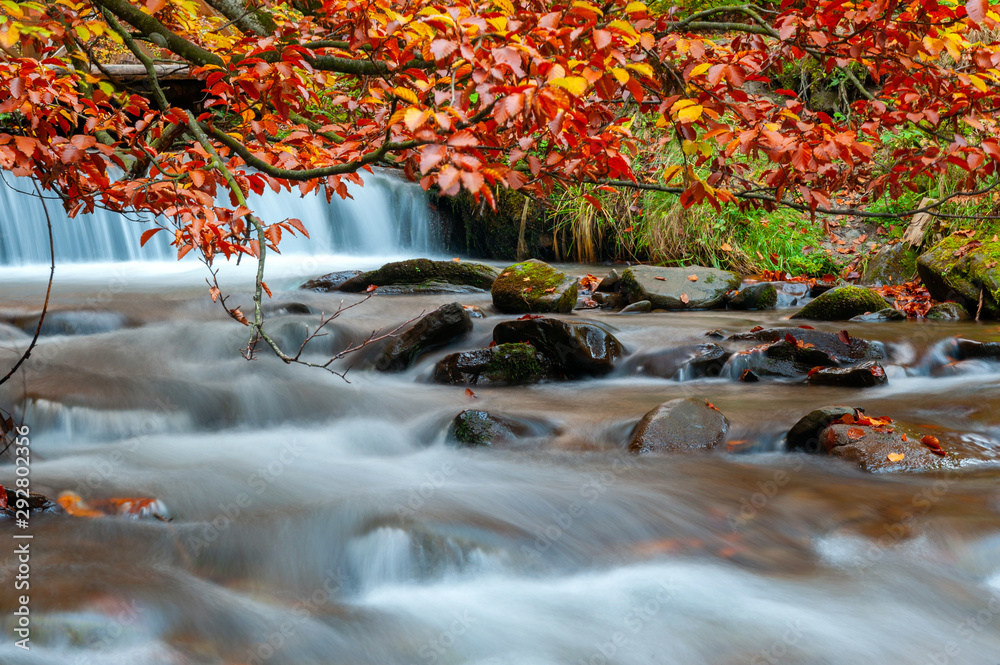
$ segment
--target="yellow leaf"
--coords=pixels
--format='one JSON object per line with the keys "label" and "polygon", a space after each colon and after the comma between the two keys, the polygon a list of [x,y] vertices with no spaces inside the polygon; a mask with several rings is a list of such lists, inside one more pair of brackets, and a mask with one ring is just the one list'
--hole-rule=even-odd
{"label": "yellow leaf", "polygon": [[507,18],[503,16],[487,18],[486,21],[497,33],[507,33]]}
{"label": "yellow leaf", "polygon": [[628,68],[638,72],[643,76],[650,78],[652,78],[654,74],[654,70],[649,64],[645,63],[633,63],[626,65]]}
{"label": "yellow leaf", "polygon": [[645,4],[640,2],[630,2],[625,9],[625,13],[628,14],[642,12],[648,11]]}
{"label": "yellow leaf", "polygon": [[888,460],[892,462],[897,462],[902,460],[905,458],[905,454],[899,453],[889,453],[887,456]]}
{"label": "yellow leaf", "polygon": [[403,87],[395,87],[392,92],[398,97],[414,105],[419,103],[417,96],[413,91]]}
{"label": "yellow leaf", "polygon": [[597,7],[587,2],[576,1],[571,4],[571,8],[582,9],[591,12],[599,16],[603,16],[603,12]]}
{"label": "yellow leaf", "polygon": [[629,81],[630,77],[629,73],[623,68],[615,67],[610,70],[619,83],[623,85]]}
{"label": "yellow leaf", "polygon": [[979,77],[975,75],[970,75],[970,79],[972,84],[978,89],[983,92],[987,92],[988,88],[985,82]]}
{"label": "yellow leaf", "polygon": [[690,123],[694,122],[701,117],[703,110],[704,110],[702,106],[698,104],[684,107],[677,112],[677,120],[684,123]]}
{"label": "yellow leaf", "polygon": [[672,165],[663,170],[663,178],[664,182],[669,183],[683,169],[678,165]]}
{"label": "yellow leaf", "polygon": [[630,23],[622,20],[614,20],[607,25],[609,30],[626,34],[632,37],[638,38],[638,34]]}
{"label": "yellow leaf", "polygon": [[10,0],[3,0],[0,4],[6,13],[16,18],[20,19],[24,17],[23,11],[18,4]]}
{"label": "yellow leaf", "polygon": [[702,63],[693,68],[688,76],[691,78],[701,75],[707,72],[711,67],[711,63]]}
{"label": "yellow leaf", "polygon": [[415,131],[418,128],[426,121],[430,114],[430,110],[424,110],[414,107],[409,107],[404,114],[404,123],[411,132]]}
{"label": "yellow leaf", "polygon": [[6,32],[0,34],[0,45],[6,48],[11,48],[19,42],[20,36],[20,28],[18,23],[8,23]]}
{"label": "yellow leaf", "polygon": [[512,17],[515,15],[515,10],[512,4],[509,0],[494,0],[494,5],[502,11],[506,15]]}
{"label": "yellow leaf", "polygon": [[578,76],[558,78],[549,81],[549,85],[562,88],[574,95],[578,97],[583,95],[587,88],[588,84],[585,78]]}

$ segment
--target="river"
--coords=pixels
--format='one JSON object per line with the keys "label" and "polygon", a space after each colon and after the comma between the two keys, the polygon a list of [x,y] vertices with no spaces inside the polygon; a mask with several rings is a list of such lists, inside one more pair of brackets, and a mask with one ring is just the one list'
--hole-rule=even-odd
{"label": "river", "polygon": [[[888,386],[859,390],[770,381],[748,384],[722,378],[679,381],[631,375],[622,369],[604,378],[523,387],[463,388],[430,384],[432,365],[449,351],[487,346],[493,325],[510,317],[491,311],[489,294],[375,297],[346,313],[312,348],[313,359],[453,300],[480,307],[488,314],[459,345],[425,356],[407,373],[383,374],[370,369],[370,353],[350,356],[338,368],[353,367],[345,380],[319,370],[285,365],[265,352],[250,363],[239,355],[247,333],[208,298],[205,269],[192,262],[148,261],[131,249],[57,267],[51,326],[23,372],[0,389],[0,407],[13,408],[31,430],[31,488],[51,496],[70,489],[83,497],[150,496],[162,501],[171,521],[34,515],[31,524],[31,651],[15,647],[13,522],[0,522],[5,554],[0,557],[0,664],[480,665],[997,664],[1000,659],[1000,467],[990,460],[1000,451],[1000,367],[985,365],[974,374],[931,376],[927,369],[938,342],[958,334],[980,340],[1000,340],[996,322],[849,324],[851,335],[884,341],[891,351]],[[845,403],[928,427],[980,452],[981,462],[939,474],[865,474],[836,459],[783,452],[783,433],[813,407]],[[279,339],[294,346],[323,313],[363,296],[301,292],[305,279],[339,268],[368,268],[417,250],[406,244],[348,245],[349,253],[288,253],[270,265],[270,322]],[[631,456],[622,447],[630,427],[660,402],[682,396],[706,397],[732,421],[730,453]],[[567,316],[603,322],[635,354],[705,340],[705,331],[782,323],[793,310],[765,312],[716,311],[622,316],[594,309]],[[461,449],[445,443],[448,422],[468,407],[506,414],[531,422],[537,435],[489,449]],[[9,257],[0,271],[0,312],[10,322],[38,313],[48,268]],[[230,304],[250,304],[250,267],[222,270]],[[7,367],[30,337],[17,325],[0,324],[0,366]],[[0,485],[13,485],[13,466],[0,466]],[[601,274],[599,266],[565,266],[570,272]],[[287,313],[288,303],[306,304],[313,314]]]}

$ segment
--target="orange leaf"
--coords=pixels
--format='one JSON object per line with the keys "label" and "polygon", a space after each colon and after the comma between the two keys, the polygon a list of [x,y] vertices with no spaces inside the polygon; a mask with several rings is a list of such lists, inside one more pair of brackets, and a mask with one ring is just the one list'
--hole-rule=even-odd
{"label": "orange leaf", "polygon": [[217,301],[219,297],[221,292],[218,287],[212,286],[210,289],[210,295],[214,303]]}
{"label": "orange leaf", "polygon": [[720,248],[722,251],[729,252],[733,251],[732,246],[727,243],[723,243]]}
{"label": "orange leaf", "polygon": [[369,285],[366,289],[366,293],[370,293],[377,290],[378,286],[379,285],[371,284],[373,285]]}
{"label": "orange leaf", "polygon": [[935,437],[931,435],[927,435],[922,438],[921,442],[925,445],[932,449],[940,449],[940,444],[939,440]]}
{"label": "orange leaf", "polygon": [[478,399],[477,395],[469,388],[466,388],[465,392],[466,396],[474,399]]}
{"label": "orange leaf", "polygon": [[903,460],[905,458],[905,454],[899,453],[890,453],[886,456],[889,461],[896,462]]}
{"label": "orange leaf", "polygon": [[661,281],[666,281],[666,278],[661,276],[654,276],[654,279]]}
{"label": "orange leaf", "polygon": [[140,237],[140,247],[144,246],[155,234],[162,230],[162,227],[156,227],[158,228],[149,229],[142,233]]}
{"label": "orange leaf", "polygon": [[686,293],[682,293],[680,297],[680,301],[685,304],[689,303],[689,298],[687,294]]}
{"label": "orange leaf", "polygon": [[865,432],[863,429],[856,427],[852,427],[848,429],[847,434],[848,438],[852,440],[857,440],[865,436]]}
{"label": "orange leaf", "polygon": [[263,289],[267,294],[269,298],[273,298],[272,292],[266,284],[266,282],[261,281],[261,285]]}
{"label": "orange leaf", "polygon": [[698,278],[696,274],[692,274],[688,276],[688,280],[694,282],[698,281]]}

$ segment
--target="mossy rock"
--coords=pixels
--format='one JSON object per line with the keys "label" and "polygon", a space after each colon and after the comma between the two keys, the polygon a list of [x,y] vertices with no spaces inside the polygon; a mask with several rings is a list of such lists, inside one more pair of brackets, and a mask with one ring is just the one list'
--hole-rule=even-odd
{"label": "mossy rock", "polygon": [[917,275],[917,252],[904,242],[883,246],[876,255],[868,262],[861,280],[863,284],[879,286],[893,284],[901,284],[913,280]]}
{"label": "mossy rock", "polygon": [[979,247],[966,251],[961,251],[976,238],[953,235],[946,238],[917,259],[917,269],[931,295],[937,300],[958,302],[971,314],[976,314],[979,309],[979,301],[982,294],[982,316],[994,319],[1000,318],[1000,244],[985,239]]}
{"label": "mossy rock", "polygon": [[964,307],[957,303],[953,302],[945,302],[939,303],[931,307],[925,317],[930,320],[946,321],[949,320],[966,320],[972,318]]}
{"label": "mossy rock", "polygon": [[466,410],[457,415],[449,427],[447,434],[447,439],[466,447],[491,447],[495,442],[511,440],[517,437],[514,431],[515,424],[507,420],[484,411],[474,410]]}
{"label": "mossy rock", "polygon": [[730,297],[728,304],[731,309],[754,310],[770,310],[776,307],[778,299],[778,292],[774,284],[768,283],[758,283],[744,287]]}
{"label": "mossy rock", "polygon": [[503,312],[516,314],[525,313],[570,313],[577,303],[578,284],[577,280],[541,261],[532,259],[505,268],[493,283],[491,291],[494,305]]}
{"label": "mossy rock", "polygon": [[462,285],[486,290],[490,289],[497,275],[497,270],[491,266],[474,262],[456,261],[437,261],[421,258],[385,264],[379,269],[363,273],[345,281],[338,288],[343,291],[356,292],[364,291],[371,285],[382,286],[419,285],[431,283]]}
{"label": "mossy rock", "polygon": [[552,369],[547,360],[531,344],[521,343],[503,344],[488,348],[452,354],[442,359],[435,368],[433,380],[438,383],[454,385],[522,385],[536,383],[547,378],[552,378]]}
{"label": "mossy rock", "polygon": [[818,320],[834,321],[847,320],[871,312],[878,312],[890,306],[882,296],[867,288],[852,286],[844,286],[827,291],[816,298],[791,317]]}

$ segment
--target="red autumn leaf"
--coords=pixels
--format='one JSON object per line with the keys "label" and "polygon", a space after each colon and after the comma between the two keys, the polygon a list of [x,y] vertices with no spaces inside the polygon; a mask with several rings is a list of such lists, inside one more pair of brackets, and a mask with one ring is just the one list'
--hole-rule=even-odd
{"label": "red autumn leaf", "polygon": [[473,392],[471,388],[466,388],[465,392],[466,396],[471,398],[476,399],[478,398],[476,394]]}
{"label": "red autumn leaf", "polygon": [[155,234],[163,230],[163,227],[157,227],[155,228],[146,230],[141,234],[140,239],[140,247],[144,246]]}
{"label": "red autumn leaf", "polygon": [[846,330],[840,330],[837,335],[840,340],[845,344],[850,345],[851,343],[851,338],[849,332]]}
{"label": "red autumn leaf", "polygon": [[0,484],[0,511],[7,509],[8,503],[7,492],[5,488]]}
{"label": "red autumn leaf", "polygon": [[749,332],[753,333],[765,329],[761,326],[756,326],[752,328],[751,328]]}
{"label": "red autumn leaf", "polygon": [[865,432],[863,429],[856,427],[850,427],[847,431],[847,435],[849,439],[853,440],[857,440],[865,436]]}
{"label": "red autumn leaf", "polygon": [[940,444],[939,440],[935,437],[931,435],[926,435],[921,439],[921,443],[928,447],[932,449],[940,449]]}
{"label": "red autumn leaf", "polygon": [[378,285],[372,284],[367,287],[365,291],[366,293],[370,293],[375,291],[378,289]]}
{"label": "red autumn leaf", "polygon": [[661,276],[654,276],[654,279],[657,280],[662,281],[666,281],[666,278]]}
{"label": "red autumn leaf", "polygon": [[545,318],[543,315],[533,314],[525,314],[516,320],[531,320]]}
{"label": "red autumn leaf", "polygon": [[968,0],[965,6],[966,12],[970,19],[977,23],[981,23],[986,19],[987,13],[989,10],[989,4],[988,0]]}

